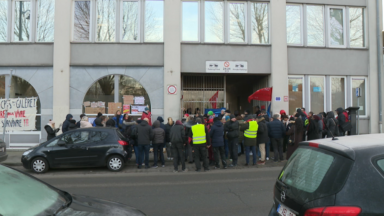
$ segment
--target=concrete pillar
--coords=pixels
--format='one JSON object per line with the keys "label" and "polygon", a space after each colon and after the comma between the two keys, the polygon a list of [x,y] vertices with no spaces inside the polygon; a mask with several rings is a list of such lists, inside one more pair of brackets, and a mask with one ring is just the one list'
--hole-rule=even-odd
{"label": "concrete pillar", "polygon": [[[164,117],[166,118],[171,117],[175,120],[180,119],[181,87],[181,0],[165,0],[164,3]],[[177,89],[177,93],[173,95],[168,94],[168,85],[176,85]]]}
{"label": "concrete pillar", "polygon": [[[289,106],[288,102],[284,102],[284,96],[288,96],[288,65],[287,50],[286,27],[286,0],[271,0],[270,2],[271,26],[270,30],[271,40],[271,76],[270,83],[273,88],[272,101],[271,109],[272,113],[278,113],[282,110],[288,111]],[[280,101],[276,101],[276,97],[280,97]]]}
{"label": "concrete pillar", "polygon": [[[369,55],[368,78],[367,101],[367,110],[369,111],[368,115],[370,116],[369,127],[369,133],[377,133],[380,131],[379,124],[379,111],[378,100],[379,96],[378,83],[378,73],[377,60],[378,62],[377,53],[377,47],[376,24],[376,0],[367,1],[367,12],[368,26],[369,32],[368,37]],[[380,24],[380,28],[382,29],[382,24]],[[382,32],[382,30],[379,31]]]}
{"label": "concrete pillar", "polygon": [[69,112],[70,78],[70,51],[71,29],[72,11],[72,1],[55,0],[55,23],[54,48],[53,71],[53,120],[57,122],[56,124],[57,126],[64,121],[66,116]]}

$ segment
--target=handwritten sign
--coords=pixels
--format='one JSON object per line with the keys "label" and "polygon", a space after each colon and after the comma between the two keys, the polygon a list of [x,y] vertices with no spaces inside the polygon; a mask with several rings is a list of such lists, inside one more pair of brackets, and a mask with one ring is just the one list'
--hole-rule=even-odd
{"label": "handwritten sign", "polygon": [[[1,128],[4,128],[4,125],[6,125],[6,130],[9,131],[35,130],[35,124],[37,109],[37,102],[38,98],[32,97],[34,98],[30,98],[4,99],[0,99],[0,120]],[[6,123],[4,122],[5,118],[6,110],[8,110],[8,114]]]}
{"label": "handwritten sign", "polygon": [[144,104],[145,102],[145,98],[141,96],[137,96],[139,97],[134,97],[134,103],[137,104]]}

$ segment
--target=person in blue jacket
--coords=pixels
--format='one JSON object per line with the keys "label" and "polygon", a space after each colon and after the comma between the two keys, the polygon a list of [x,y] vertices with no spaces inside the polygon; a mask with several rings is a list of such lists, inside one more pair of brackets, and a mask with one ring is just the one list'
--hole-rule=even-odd
{"label": "person in blue jacket", "polygon": [[116,117],[113,117],[114,122],[115,120],[115,126],[116,128],[120,128],[120,131],[123,131],[123,129],[118,126],[123,124],[123,119],[124,121],[123,117],[125,116],[121,115],[121,111],[119,110],[117,110],[115,116]]}

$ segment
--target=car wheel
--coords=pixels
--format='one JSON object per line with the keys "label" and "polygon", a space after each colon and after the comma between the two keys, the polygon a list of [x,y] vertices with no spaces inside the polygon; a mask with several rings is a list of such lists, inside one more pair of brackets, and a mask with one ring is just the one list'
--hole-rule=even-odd
{"label": "car wheel", "polygon": [[39,158],[41,157],[33,159],[31,166],[33,171],[37,173],[44,173],[48,171],[49,167],[48,163],[47,162],[44,158]]}
{"label": "car wheel", "polygon": [[107,161],[107,165],[108,169],[112,171],[117,172],[122,170],[124,165],[124,161],[122,157],[118,155],[113,155],[109,157]]}

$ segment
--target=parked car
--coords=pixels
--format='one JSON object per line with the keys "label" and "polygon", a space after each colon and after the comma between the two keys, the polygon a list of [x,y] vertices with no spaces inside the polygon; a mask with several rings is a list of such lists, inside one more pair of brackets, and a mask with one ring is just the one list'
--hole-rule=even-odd
{"label": "parked car", "polygon": [[0,162],[2,162],[6,160],[8,156],[6,150],[6,143],[1,140],[0,141]]}
{"label": "parked car", "polygon": [[134,208],[122,204],[80,195],[73,195],[52,186],[32,176],[12,168],[0,164],[0,180],[1,184],[0,203],[0,215],[55,215],[59,216],[80,215],[92,215],[96,216],[107,215],[113,215],[120,216],[124,215],[135,216],[142,216],[146,214]]}
{"label": "parked car", "polygon": [[99,128],[86,128],[69,131],[50,140],[32,148],[23,153],[21,160],[25,169],[31,169],[37,173],[42,173],[47,172],[49,168],[61,168],[84,167],[92,167],[107,166],[110,171],[120,171],[122,170],[127,159],[127,151],[128,143],[117,128]]}
{"label": "parked car", "polygon": [[384,203],[384,165],[384,134],[372,134],[368,135],[340,137],[337,140],[327,139],[302,142],[282,170],[277,179],[274,189],[274,202],[269,215],[274,216],[280,215],[287,216],[363,216],[384,215],[384,208],[381,203]]}

